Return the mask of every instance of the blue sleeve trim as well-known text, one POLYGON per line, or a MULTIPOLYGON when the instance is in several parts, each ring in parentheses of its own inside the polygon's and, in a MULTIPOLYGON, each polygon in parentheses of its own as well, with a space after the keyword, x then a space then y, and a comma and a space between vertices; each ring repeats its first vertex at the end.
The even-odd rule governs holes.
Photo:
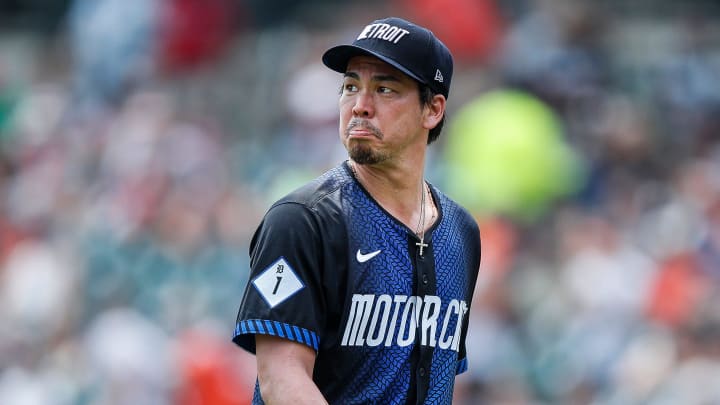
POLYGON ((458 375, 464 373, 468 368, 468 363, 467 358, 463 358, 462 360, 458 361, 456 371, 456 375, 458 375))
POLYGON ((234 333, 233 338, 234 339, 241 335, 260 334, 276 336, 307 345, 317 351, 319 347, 319 337, 312 331, 296 326, 276 321, 264 320, 244 320, 237 323, 234 333))

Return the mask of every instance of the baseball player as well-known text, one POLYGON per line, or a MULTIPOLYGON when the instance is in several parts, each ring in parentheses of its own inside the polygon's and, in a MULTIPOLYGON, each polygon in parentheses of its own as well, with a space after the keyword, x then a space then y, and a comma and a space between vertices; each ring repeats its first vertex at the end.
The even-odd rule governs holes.
POLYGON ((440 135, 453 69, 451 53, 429 30, 399 18, 385 18, 365 26, 352 44, 330 48, 321 58, 326 66, 344 75, 339 102, 340 116, 339 134, 350 159, 271 205, 251 242, 251 276, 240 306, 233 341, 256 356, 259 373, 253 403, 332 404, 451 404, 455 376, 467 369, 465 342, 470 305, 480 261, 480 240, 477 224, 467 212, 423 178, 427 146, 440 135))

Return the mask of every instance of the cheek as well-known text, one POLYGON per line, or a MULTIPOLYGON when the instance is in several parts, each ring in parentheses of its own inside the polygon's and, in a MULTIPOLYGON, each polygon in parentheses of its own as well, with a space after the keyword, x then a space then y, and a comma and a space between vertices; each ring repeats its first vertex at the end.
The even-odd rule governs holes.
POLYGON ((338 108, 341 114, 345 114, 351 111, 352 107, 349 101, 340 101, 338 104, 338 108))
POLYGON ((345 137, 344 133, 351 118, 351 109, 347 107, 348 103, 347 102, 343 103, 342 97, 338 103, 339 109, 339 121, 338 134, 340 138, 344 142, 345 137))
POLYGON ((338 102, 338 106, 339 114, 341 119, 345 119, 352 111, 352 106, 350 102, 348 100, 341 97, 339 101, 338 102))
POLYGON ((353 102, 346 100, 344 101, 341 99, 338 105, 339 109, 339 117, 341 129, 344 129, 353 117, 353 102))

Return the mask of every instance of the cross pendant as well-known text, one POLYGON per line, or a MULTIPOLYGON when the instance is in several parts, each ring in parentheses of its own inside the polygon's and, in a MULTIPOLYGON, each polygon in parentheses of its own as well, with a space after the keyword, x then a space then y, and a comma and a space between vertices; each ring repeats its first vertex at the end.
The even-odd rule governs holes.
POLYGON ((429 246, 428 244, 424 243, 424 237, 422 237, 420 241, 415 244, 420 248, 419 253, 421 257, 423 254, 423 249, 429 246))

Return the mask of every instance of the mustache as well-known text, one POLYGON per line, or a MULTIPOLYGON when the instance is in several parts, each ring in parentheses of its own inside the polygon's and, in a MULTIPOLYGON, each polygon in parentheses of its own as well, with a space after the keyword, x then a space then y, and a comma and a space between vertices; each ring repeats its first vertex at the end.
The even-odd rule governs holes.
POLYGON ((358 118, 353 118, 348 124, 344 134, 348 137, 351 130, 357 127, 366 130, 370 132, 379 139, 383 139, 383 135, 381 131, 376 127, 366 120, 358 118))

